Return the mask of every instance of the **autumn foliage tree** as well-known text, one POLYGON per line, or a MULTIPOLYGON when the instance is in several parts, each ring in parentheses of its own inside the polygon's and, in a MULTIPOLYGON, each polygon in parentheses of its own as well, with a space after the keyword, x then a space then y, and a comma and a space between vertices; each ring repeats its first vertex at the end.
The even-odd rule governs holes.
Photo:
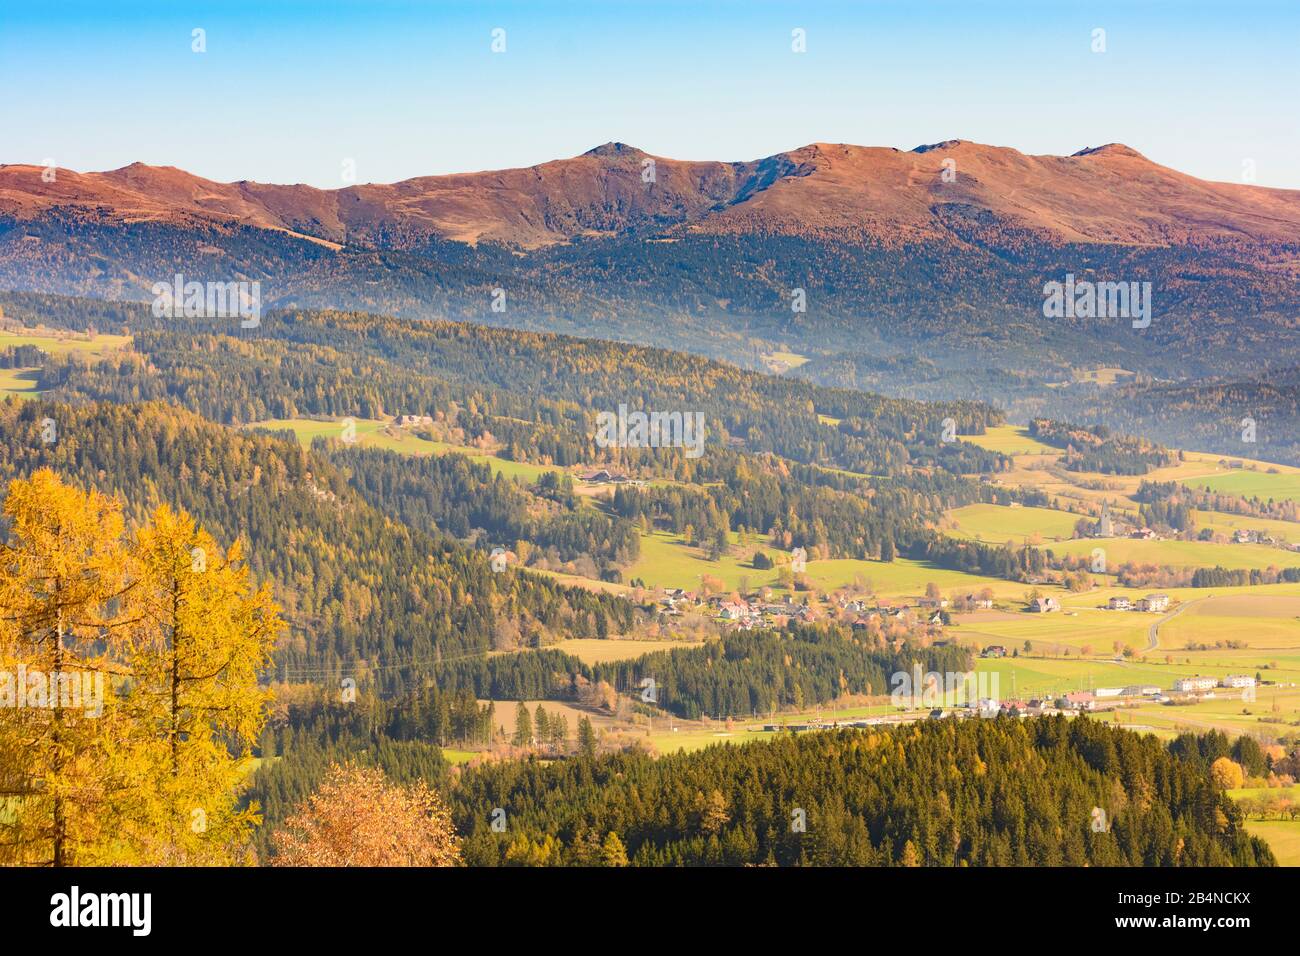
POLYGON ((236 810, 240 766, 262 729, 267 696, 257 684, 282 623, 266 588, 253 589, 238 545, 224 551, 187 514, 164 507, 129 541, 120 505, 108 496, 67 485, 49 468, 10 483, 3 508, 11 529, 0 553, 0 705, 0 790, 8 799, 0 821, 0 862, 54 866, 231 862, 257 816, 256 806, 236 810))
POLYGON ((133 553, 139 578, 132 600, 139 624, 131 656, 135 728, 145 741, 151 775, 157 782, 149 808, 154 816, 150 830, 171 862, 228 862, 229 851, 240 844, 257 818, 255 806, 237 810, 231 798, 243 774, 241 760, 249 756, 263 725, 269 693, 258 687, 258 674, 267 666, 274 641, 284 626, 267 585, 253 589, 239 542, 224 550, 188 515, 163 505, 154 514, 152 524, 140 530, 133 553))
POLYGON ((273 838, 273 865, 294 867, 315 866, 455 866, 461 862, 460 843, 452 824, 451 815, 439 794, 420 780, 407 788, 389 783, 381 769, 347 765, 334 765, 318 790, 286 820, 284 827, 273 838))
POLYGON ((3 507, 10 537, 0 548, 0 707, 0 795, 7 809, 0 816, 0 863, 23 865, 91 865, 113 862, 112 842, 116 822, 140 780, 125 743, 124 716, 111 687, 120 669, 124 632, 118 606, 128 587, 128 555, 122 539, 124 526, 120 509, 112 499, 93 491, 85 493, 63 484, 52 470, 42 468, 28 479, 12 481, 3 507))

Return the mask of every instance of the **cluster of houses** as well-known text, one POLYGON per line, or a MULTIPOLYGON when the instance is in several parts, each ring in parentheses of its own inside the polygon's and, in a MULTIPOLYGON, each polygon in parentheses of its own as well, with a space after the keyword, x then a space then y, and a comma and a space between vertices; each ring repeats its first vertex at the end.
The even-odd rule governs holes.
MULTIPOLYGON (((795 596, 787 594, 778 599, 749 598, 732 595, 717 595, 702 597, 695 592, 679 588, 665 588, 658 604, 666 616, 679 616, 688 610, 709 609, 719 623, 733 628, 747 630, 760 627, 779 627, 789 621, 813 622, 836 610, 842 613, 842 619, 854 627, 867 627, 873 618, 894 619, 910 623, 918 620, 937 627, 945 624, 945 612, 952 602, 946 598, 922 598, 915 605, 882 603, 873 605, 865 601, 840 597, 825 606, 801 603, 795 596)), ((967 606, 980 609, 992 609, 993 601, 970 595, 966 597, 967 606)))
POLYGON ((1111 610, 1131 610, 1147 612, 1163 613, 1169 609, 1170 601, 1168 595, 1161 593, 1153 593, 1135 601, 1125 596, 1110 597, 1106 607, 1111 610))
POLYGON ((790 594, 777 601, 764 601, 715 595, 702 599, 697 593, 679 588, 666 588, 660 602, 663 613, 672 616, 680 615, 686 610, 701 608, 710 609, 719 621, 744 630, 767 626, 778 626, 792 619, 804 622, 810 622, 818 619, 818 612, 816 608, 795 601, 790 594))
POLYGON ((1233 543, 1242 544, 1255 544, 1276 545, 1280 542, 1273 536, 1264 531, 1245 529, 1237 529, 1234 534, 1232 539, 1233 543))

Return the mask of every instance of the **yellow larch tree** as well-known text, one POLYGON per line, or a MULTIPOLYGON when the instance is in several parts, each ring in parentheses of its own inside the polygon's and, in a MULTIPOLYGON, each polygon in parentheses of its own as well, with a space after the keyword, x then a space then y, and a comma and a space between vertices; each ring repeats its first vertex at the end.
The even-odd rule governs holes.
POLYGON ((95 865, 131 861, 129 850, 117 837, 124 814, 131 813, 141 786, 142 769, 124 746, 126 716, 118 692, 125 672, 123 608, 131 591, 121 509, 115 501, 95 491, 84 492, 63 483, 51 469, 43 469, 9 484, 3 510, 9 524, 8 541, 0 546, 0 809, 0 863, 15 865, 95 865))
POLYGON ((188 514, 163 506, 154 512, 151 524, 139 530, 133 552, 140 579, 132 598, 137 622, 131 657, 134 685, 130 699, 137 732, 156 783, 147 815, 155 860, 170 864, 227 864, 258 818, 257 807, 237 808, 237 795, 247 759, 265 721, 269 693, 257 683, 284 624, 267 586, 253 587, 239 541, 224 551, 188 514))

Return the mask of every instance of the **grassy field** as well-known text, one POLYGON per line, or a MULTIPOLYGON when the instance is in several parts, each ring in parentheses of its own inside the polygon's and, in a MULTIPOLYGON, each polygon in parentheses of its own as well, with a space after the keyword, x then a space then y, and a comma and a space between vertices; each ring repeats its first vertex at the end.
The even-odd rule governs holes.
POLYGON ((1062 472, 1057 464, 1062 452, 1044 445, 1036 450, 1030 446, 1018 447, 1014 437, 1006 436, 1004 428, 991 430, 987 436, 972 436, 963 439, 985 447, 1002 445, 1001 451, 1015 458, 1014 468, 996 475, 995 482, 1010 487, 1030 487, 1046 492, 1060 501, 1099 504, 1105 499, 1120 511, 1135 512, 1138 504, 1132 497, 1142 481, 1163 482, 1175 481, 1194 488, 1225 483, 1222 492, 1240 495, 1262 493, 1264 497, 1293 497, 1300 474, 1299 469, 1246 459, 1228 459, 1223 456, 1184 451, 1183 460, 1140 476, 1103 475, 1094 473, 1062 472), (1227 468, 1224 461, 1239 461, 1258 470, 1249 471, 1227 468))
POLYGON ((1075 369, 1072 376, 1076 382, 1082 382, 1106 386, 1115 384, 1118 380, 1132 378, 1135 373, 1119 367, 1102 367, 1094 369, 1075 369))
POLYGON ((11 395, 22 397, 28 397, 37 394, 36 385, 39 369, 0 369, 0 396, 11 395))
POLYGON ((1184 484, 1196 489, 1207 489, 1216 492, 1251 498, 1300 501, 1300 471, 1294 470, 1283 471, 1281 466, 1267 466, 1271 469, 1276 468, 1276 473, 1269 470, 1252 471, 1248 470, 1233 470, 1227 473, 1185 480, 1184 484))
MULTIPOLYGON (((1055 509, 976 504, 948 511, 948 517, 957 525, 946 532, 954 537, 971 538, 989 543, 1024 542, 1036 535, 1040 545, 1059 555, 1089 555, 1097 548, 1104 549, 1108 566, 1112 569, 1126 562, 1176 567, 1222 567, 1232 569, 1264 569, 1274 565, 1281 567, 1300 566, 1300 555, 1272 546, 1256 544, 1220 544, 1204 541, 1072 538, 1074 526, 1081 516, 1055 509)), ((1300 525, 1277 521, 1268 523, 1294 531, 1300 531, 1300 525)), ((1255 527, 1248 519, 1239 519, 1242 527, 1255 527)))
POLYGON ((1196 510, 1194 514, 1196 528, 1201 529, 1208 528, 1217 533, 1231 536, 1238 530, 1253 530, 1266 532, 1281 541, 1294 543, 1300 541, 1300 523, 1260 518, 1223 512, 1196 510))
POLYGON ((1059 456, 1063 451, 1038 441, 1030 436, 1025 426, 1005 425, 990 428, 982 435, 959 436, 960 440, 993 451, 1012 456, 1029 454, 1059 456))
POLYGON ((1248 832, 1265 840, 1269 845, 1281 866, 1293 867, 1300 866, 1300 820, 1296 821, 1247 821, 1245 825, 1248 832))
POLYGON ((809 361, 809 357, 789 351, 774 351, 763 356, 764 360, 769 366, 787 371, 801 366, 809 361))
POLYGON ((1108 568, 1112 569, 1121 564, 1129 562, 1162 566, 1199 568, 1220 566, 1230 569, 1264 569, 1274 565, 1281 567, 1300 566, 1300 555, 1265 545, 1251 544, 1215 544, 1210 542, 1169 540, 1141 540, 1125 538, 1067 540, 1043 544, 1057 555, 1090 555, 1096 547, 1104 550, 1108 568))
MULTIPOLYGON (((662 531, 642 537, 640 559, 625 572, 626 579, 640 578, 650 587, 699 588, 703 574, 718 579, 728 588, 737 589, 744 578, 752 590, 763 586, 778 587, 777 570, 756 570, 751 565, 753 550, 761 550, 772 556, 774 551, 763 542, 742 549, 735 547, 718 561, 708 561, 705 550, 686 545, 681 536, 662 531)), ((1008 599, 1021 597, 1026 589, 1024 585, 995 578, 987 578, 944 569, 922 562, 900 559, 890 563, 849 559, 808 561, 806 577, 815 588, 829 590, 861 582, 883 599, 914 598, 924 594, 927 582, 935 582, 941 589, 978 591, 987 585, 999 596, 1008 599)))
MULTIPOLYGON (((50 354, 79 353, 90 359, 99 359, 113 351, 129 345, 132 339, 128 336, 97 334, 93 340, 78 334, 60 334, 35 332, 18 334, 0 330, 0 349, 25 345, 33 345, 50 354)), ((0 397, 12 395, 22 398, 39 394, 35 388, 38 371, 35 367, 18 369, 0 369, 0 397)))
POLYGON ((1190 643, 1211 643, 1226 637, 1244 641, 1252 648, 1265 649, 1289 648, 1300 649, 1300 595, 1255 593, 1206 597, 1160 628, 1160 647, 1180 648, 1190 643))
POLYGON ((36 331, 17 334, 0 330, 0 349, 22 345, 34 345, 50 354, 64 354, 72 352, 84 353, 91 357, 101 357, 114 350, 130 344, 131 336, 105 334, 101 333, 90 339, 80 333, 57 334, 36 331))
POLYGON ((1036 534, 1046 541, 1070 538, 1078 521, 1085 516, 1049 508, 1023 507, 1016 508, 991 504, 974 504, 948 511, 948 516, 956 522, 956 527, 948 532, 953 535, 998 544, 1011 540, 1021 541, 1036 534))
MULTIPOLYGON (((531 482, 544 473, 560 470, 553 466, 543 466, 503 459, 480 450, 421 438, 401 429, 391 428, 387 421, 377 420, 354 419, 356 443, 357 447, 369 447, 416 455, 429 454, 458 453, 491 465, 495 473, 531 482)), ((343 438, 344 424, 343 420, 279 419, 254 423, 246 427, 274 431, 287 430, 293 432, 303 447, 309 447, 315 437, 343 438)))

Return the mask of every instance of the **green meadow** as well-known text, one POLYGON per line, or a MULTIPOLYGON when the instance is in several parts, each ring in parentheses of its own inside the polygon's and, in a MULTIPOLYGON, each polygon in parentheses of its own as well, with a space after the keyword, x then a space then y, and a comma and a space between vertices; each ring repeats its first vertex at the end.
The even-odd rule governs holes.
POLYGON ((1300 866, 1300 820, 1290 821, 1252 821, 1245 822, 1246 830, 1253 835, 1264 839, 1269 845, 1281 866, 1292 867, 1300 866))
MULTIPOLYGON (((641 557, 623 574, 627 581, 638 577, 650 587, 698 588, 704 575, 720 579, 728 589, 739 589, 743 578, 751 589, 765 586, 778 587, 777 569, 756 570, 751 563, 754 550, 761 550, 771 558, 780 555, 765 542, 756 542, 744 548, 735 546, 718 561, 709 561, 705 549, 685 544, 682 536, 664 532, 655 532, 641 538, 641 557)), ((934 582, 945 591, 978 591, 987 585, 1004 598, 1021 597, 1026 589, 1024 585, 995 578, 988 578, 940 568, 924 562, 902 559, 890 563, 850 559, 808 561, 806 578, 815 588, 825 591, 861 583, 885 599, 914 598, 924 594, 927 583, 934 582)))
POLYGON ((983 435, 959 435, 961 441, 976 445, 985 449, 1009 455, 1061 455, 1063 450, 1045 444, 1030 436, 1026 427, 1013 425, 989 427, 983 435))
POLYGON ((1217 475, 1184 480, 1184 484, 1196 489, 1208 489, 1214 492, 1252 498, 1300 501, 1300 470, 1291 469, 1287 470, 1277 467, 1277 471, 1265 470, 1234 470, 1217 475))
POLYGON ((1046 541, 1070 538, 1077 522, 1086 516, 1048 508, 1003 506, 991 504, 973 504, 949 511, 948 515, 957 525, 947 532, 956 537, 970 538, 989 543, 1000 544, 1010 540, 1023 540, 1036 534, 1046 541))
MULTIPOLYGON (((32 344, 49 354, 63 354, 76 353, 93 360, 105 357, 108 353, 130 345, 130 336, 98 334, 92 339, 70 335, 46 334, 36 332, 17 334, 0 330, 0 349, 32 344)), ((0 369, 0 397, 11 395, 22 398, 38 395, 36 384, 39 372, 39 368, 20 368, 16 369, 0 369)))
MULTIPOLYGON (((420 438, 404 430, 391 427, 389 422, 381 420, 353 419, 357 447, 375 448, 413 455, 456 453, 490 464, 495 473, 531 482, 541 475, 558 469, 553 466, 544 466, 503 459, 478 449, 420 438)), ((290 430, 304 447, 309 447, 316 437, 343 439, 345 425, 344 420, 278 419, 253 423, 246 427, 272 431, 290 430)))

